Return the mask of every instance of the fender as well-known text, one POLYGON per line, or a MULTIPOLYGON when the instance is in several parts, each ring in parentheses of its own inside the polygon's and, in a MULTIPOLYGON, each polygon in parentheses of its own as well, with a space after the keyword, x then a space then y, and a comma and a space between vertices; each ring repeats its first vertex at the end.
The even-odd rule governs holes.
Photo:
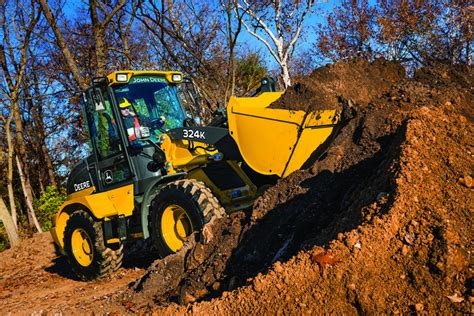
POLYGON ((141 223, 143 235, 143 238, 146 239, 150 237, 149 228, 148 230, 149 224, 148 219, 149 213, 149 209, 151 202, 156 195, 162 185, 183 178, 188 174, 184 172, 179 173, 169 174, 158 178, 151 183, 146 190, 144 194, 142 203, 141 204, 141 223))
POLYGON ((54 226, 51 230, 51 234, 56 244, 62 248, 64 246, 63 239, 64 230, 66 226, 70 214, 79 209, 89 211, 95 218, 100 219, 121 215, 127 217, 132 215, 134 207, 134 191, 133 184, 129 184, 115 189, 99 193, 94 193, 96 189, 92 187, 69 195, 66 201, 61 205, 60 210, 56 215, 54 219, 54 226))

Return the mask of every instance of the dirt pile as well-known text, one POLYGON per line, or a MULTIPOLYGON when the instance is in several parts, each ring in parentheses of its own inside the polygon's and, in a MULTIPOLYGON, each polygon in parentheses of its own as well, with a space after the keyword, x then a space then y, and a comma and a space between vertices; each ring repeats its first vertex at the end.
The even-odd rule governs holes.
MULTIPOLYGON (((33 244, 13 259, 14 252, 0 253, 0 296, 7 312, 27 305, 26 311, 39 311, 32 304, 51 311, 139 312, 216 314, 323 313, 347 314, 352 313, 473 313, 474 291, 472 202, 474 154, 474 103, 472 84, 472 68, 439 66, 417 70, 413 79, 386 75, 389 81, 376 84, 358 99, 355 88, 352 93, 328 92, 331 100, 352 101, 351 116, 324 155, 309 169, 296 172, 276 184, 255 201, 253 209, 220 219, 202 236, 196 235, 176 254, 155 262, 144 272, 127 265, 109 280, 87 284, 67 279, 66 264, 50 264, 54 257, 49 249, 43 259, 36 260, 43 248, 35 252, 33 244), (125 283, 136 279, 126 290, 125 283)), ((335 64, 317 74, 341 69, 342 73, 328 75, 327 83, 321 78, 321 86, 335 85, 335 81, 350 84, 361 63, 335 64)), ((385 73, 398 73, 397 66, 366 65, 361 68, 380 77, 385 73)), ((139 255, 132 255, 131 261, 137 261, 139 255)))
POLYGON ((162 310, 164 304, 171 313, 181 310, 180 304, 201 301, 205 302, 191 305, 193 312, 212 313, 230 310, 244 312, 303 311, 372 312, 453 311, 470 312, 470 302, 473 298, 471 260, 473 234, 471 214, 472 205, 471 194, 473 157, 472 91, 454 77, 443 80, 433 78, 440 70, 423 69, 418 80, 394 80, 391 85, 363 100, 354 101, 353 117, 344 127, 324 156, 310 170, 296 172, 265 192, 255 203, 252 212, 235 214, 228 220, 229 228, 215 231, 215 239, 209 248, 197 246, 197 253, 208 253, 195 262, 196 251, 191 247, 175 255, 182 269, 174 274, 171 285, 164 277, 172 268, 161 262, 151 268, 147 277, 126 299, 139 303, 136 310, 162 310), (158 284, 167 284, 167 291, 156 291, 158 284))
POLYGON ((404 79, 405 75, 405 70, 400 64, 388 61, 384 59, 378 59, 371 63, 361 59, 345 63, 337 63, 328 65, 317 69, 309 76, 288 89, 279 100, 270 105, 270 108, 287 109, 309 111, 327 109, 340 109, 341 106, 340 99, 350 100, 361 105, 366 105, 375 98, 380 96, 390 89, 394 83, 404 79))
POLYGON ((212 224, 206 225, 206 236, 195 234, 190 239, 178 252, 163 259, 155 261, 144 276, 133 286, 134 291, 139 293, 127 298, 127 300, 137 305, 141 303, 147 304, 151 301, 160 304, 165 304, 169 302, 174 302, 185 304, 195 301, 199 298, 208 297, 222 289, 221 280, 225 278, 226 264, 233 251, 238 245, 244 214, 242 212, 233 214, 227 218, 216 219, 212 224))
POLYGON ((469 67, 462 65, 452 65, 438 64, 432 67, 424 67, 416 71, 415 74, 414 79, 422 83, 438 87, 450 87, 466 89, 472 92, 473 90, 474 70, 473 66, 469 67))

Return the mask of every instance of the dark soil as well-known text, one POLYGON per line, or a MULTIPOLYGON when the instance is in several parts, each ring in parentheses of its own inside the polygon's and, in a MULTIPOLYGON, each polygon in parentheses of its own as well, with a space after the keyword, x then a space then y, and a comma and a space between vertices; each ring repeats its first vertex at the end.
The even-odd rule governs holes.
POLYGON ((233 214, 226 218, 217 219, 206 226, 206 238, 196 233, 177 253, 156 261, 152 264, 148 271, 133 287, 134 291, 138 293, 127 299, 135 304, 142 302, 148 303, 151 299, 154 303, 165 304, 169 302, 176 302, 182 304, 193 302, 199 298, 207 297, 223 289, 220 281, 226 277, 225 272, 228 259, 232 254, 233 250, 238 246, 239 238, 242 228, 242 221, 245 215, 241 212, 233 214))
POLYGON ((374 99, 381 96, 388 91, 393 84, 405 78, 405 70, 401 65, 381 59, 378 59, 371 63, 364 60, 356 60, 345 63, 337 63, 325 66, 317 69, 309 76, 288 89, 280 99, 270 105, 270 108, 308 111, 332 109, 341 109, 341 99, 346 100, 350 100, 360 105, 366 105, 374 99))

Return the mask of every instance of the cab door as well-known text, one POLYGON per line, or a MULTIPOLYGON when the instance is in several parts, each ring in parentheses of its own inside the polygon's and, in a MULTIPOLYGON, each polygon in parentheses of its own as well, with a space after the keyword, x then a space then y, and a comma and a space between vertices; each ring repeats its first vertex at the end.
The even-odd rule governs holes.
POLYGON ((98 192, 106 191, 132 183, 133 177, 130 165, 126 155, 125 145, 118 128, 117 121, 106 89, 98 87, 93 87, 84 93, 85 106, 89 130, 91 145, 95 158, 95 163, 90 167, 97 175, 97 182, 96 187, 98 192))

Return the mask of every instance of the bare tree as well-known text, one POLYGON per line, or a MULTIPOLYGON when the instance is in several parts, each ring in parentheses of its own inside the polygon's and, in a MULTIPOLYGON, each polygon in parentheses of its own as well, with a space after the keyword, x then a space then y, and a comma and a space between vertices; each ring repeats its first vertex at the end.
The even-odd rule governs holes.
POLYGON ((108 48, 113 52, 110 53, 116 55, 116 60, 120 63, 119 68, 122 69, 130 69, 133 64, 141 64, 146 61, 141 60, 144 56, 138 54, 145 49, 146 49, 147 45, 143 45, 142 41, 139 45, 136 41, 145 40, 135 32, 134 26, 136 26, 136 12, 138 8, 138 0, 131 0, 122 9, 118 11, 111 23, 112 28, 116 38, 114 38, 114 45, 108 48))
POLYGON ((236 10, 244 12, 243 24, 249 33, 265 45, 268 50, 280 67, 280 74, 284 89, 291 85, 291 80, 289 70, 289 65, 295 49, 297 42, 300 37, 305 19, 310 12, 314 4, 314 0, 297 1, 283 0, 249 1, 247 0, 235 0, 236 10))
POLYGON ((338 8, 337 6, 328 16, 325 25, 318 28, 318 35, 316 47, 317 51, 316 53, 321 55, 334 61, 343 59, 358 58, 372 59, 376 54, 372 42, 375 36, 376 12, 375 7, 369 5, 368 0, 343 0, 338 8))
POLYGON ((234 0, 220 0, 219 3, 224 12, 225 18, 225 31, 227 40, 228 50, 227 82, 224 99, 224 103, 227 104, 228 99, 229 95, 233 97, 235 90, 236 75, 235 58, 235 49, 239 35, 242 29, 242 24, 243 14, 237 10, 235 10, 235 5, 236 5, 234 0))
MULTIPOLYGON (((19 102, 22 84, 25 74, 28 61, 28 52, 33 31, 41 16, 41 11, 36 6, 33 0, 28 2, 16 1, 11 4, 3 1, 0 5, 0 25, 3 36, 3 41, 0 45, 0 64, 6 84, 6 88, 9 99, 10 111, 9 116, 6 120, 7 141, 9 146, 8 163, 8 180, 9 188, 12 184, 13 170, 13 152, 12 139, 13 135, 10 133, 11 117, 13 117, 13 121, 15 126, 17 147, 16 151, 17 157, 17 166, 22 175, 22 184, 23 192, 27 205, 29 224, 35 226, 40 233, 42 228, 37 224, 34 208, 32 207, 33 195, 29 172, 27 167, 28 163, 27 158, 27 148, 24 135, 24 131, 19 102)), ((12 208, 13 221, 16 222, 16 215, 12 208)), ((13 202, 10 192, 10 202, 13 202)))
POLYGON ((11 126, 13 117, 13 113, 10 113, 6 119, 3 114, 1 117, 5 127, 5 134, 7 142, 7 185, 9 201, 11 213, 12 222, 16 230, 17 227, 17 212, 13 184, 13 160, 14 152, 13 139, 11 131, 11 126))
MULTIPOLYGON (((107 28, 116 14, 125 6, 126 0, 115 1, 115 5, 105 5, 103 1, 89 0, 89 10, 92 28, 94 42, 95 68, 93 72, 97 76, 103 76, 107 74, 108 67, 107 62, 109 47, 107 46, 106 33, 107 28)), ((45 17, 55 36, 56 43, 60 49, 67 64, 69 70, 81 89, 86 89, 88 85, 86 80, 80 70, 80 66, 75 59, 67 42, 66 38, 58 24, 57 18, 53 13, 47 1, 48 0, 35 0, 41 5, 45 17)))
POLYGON ((105 39, 107 25, 111 22, 114 16, 121 9, 125 6, 127 0, 122 0, 109 9, 102 2, 95 0, 89 0, 89 8, 90 14, 95 45, 96 67, 96 76, 106 76, 108 68, 106 63, 107 61, 108 52, 106 44, 106 37, 105 39))
POLYGON ((195 82, 211 109, 215 109, 222 98, 220 95, 224 92, 226 80, 222 76, 220 59, 225 60, 225 55, 219 34, 221 27, 221 21, 218 15, 219 12, 208 3, 193 0, 165 1, 158 2, 151 0, 140 5, 136 18, 141 21, 149 33, 148 39, 157 54, 161 57, 159 61, 162 66, 177 69, 183 71, 195 82))
POLYGON ((57 19, 54 15, 51 9, 46 0, 37 0, 42 7, 43 13, 51 28, 54 33, 56 40, 57 45, 59 46, 69 69, 76 82, 77 82, 81 89, 86 89, 87 85, 86 81, 82 75, 76 62, 70 50, 66 40, 57 22, 57 19))
POLYGON ((417 64, 423 64, 426 59, 430 58, 427 47, 430 40, 435 22, 440 11, 440 2, 428 0, 415 1, 393 0, 378 0, 378 23, 380 27, 378 39, 382 45, 387 45, 386 54, 390 59, 402 61, 412 60, 417 64))
MULTIPOLYGON (((38 232, 42 232, 41 226, 38 221, 35 212, 34 213, 33 200, 27 195, 25 195, 25 196, 27 207, 29 211, 28 215, 30 220, 31 221, 38 232)), ((20 179, 21 185, 24 192, 28 191, 27 190, 26 185, 26 179, 22 171, 21 165, 18 156, 16 156, 16 162, 20 179)))
MULTIPOLYGON (((27 76, 30 80, 27 85, 25 82, 24 94, 25 104, 28 104, 28 110, 31 114, 31 121, 29 125, 31 132, 29 137, 34 143, 33 148, 36 148, 36 156, 38 160, 38 164, 41 165, 38 171, 41 175, 45 174, 45 177, 39 177, 40 179, 39 184, 42 192, 44 189, 43 181, 47 185, 59 186, 58 185, 52 160, 46 144, 46 134, 44 120, 44 97, 45 99, 44 93, 40 88, 40 80, 38 72, 40 72, 37 66, 33 64, 31 71, 27 76)), ((34 54, 32 51, 30 55, 34 61, 34 54)))
POLYGON ((452 64, 466 64, 470 65, 472 61, 472 53, 471 48, 473 41, 474 6, 470 0, 440 0, 438 19, 439 23, 431 23, 431 35, 429 38, 428 45, 430 59, 438 61, 448 62, 452 64))
POLYGON ((2 198, 0 196, 0 220, 3 224, 7 233, 7 234, 11 247, 13 247, 19 244, 20 240, 19 238, 17 229, 14 223, 2 198))

